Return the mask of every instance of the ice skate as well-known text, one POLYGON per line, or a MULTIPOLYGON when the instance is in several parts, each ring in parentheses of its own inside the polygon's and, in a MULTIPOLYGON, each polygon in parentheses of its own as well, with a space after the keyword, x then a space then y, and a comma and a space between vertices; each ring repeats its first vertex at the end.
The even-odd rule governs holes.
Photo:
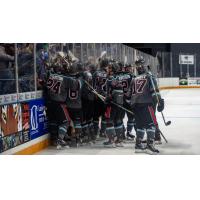
POLYGON ((106 138, 106 134, 105 133, 100 131, 99 137, 102 138, 106 138))
POLYGON ((109 140, 103 143, 104 147, 112 148, 116 148, 116 144, 113 142, 109 140))
POLYGON ((156 134, 155 139, 155 144, 160 145, 162 144, 162 138, 161 140, 160 134, 156 134))
POLYGON ((141 139, 136 139, 135 149, 135 153, 145 153, 146 151, 146 146, 143 144, 141 139))
POLYGON ((127 132, 126 139, 132 141, 134 141, 135 137, 134 135, 133 135, 129 132, 127 132))
POLYGON ((147 140, 147 144, 146 151, 147 153, 152 155, 155 154, 159 154, 159 150, 155 148, 154 141, 152 140, 148 141, 147 140))
POLYGON ((124 147, 123 141, 117 140, 115 142, 116 147, 124 147))
POLYGON ((56 149, 58 150, 65 149, 69 149, 70 148, 68 144, 68 142, 67 144, 64 140, 58 139, 57 142, 56 149))

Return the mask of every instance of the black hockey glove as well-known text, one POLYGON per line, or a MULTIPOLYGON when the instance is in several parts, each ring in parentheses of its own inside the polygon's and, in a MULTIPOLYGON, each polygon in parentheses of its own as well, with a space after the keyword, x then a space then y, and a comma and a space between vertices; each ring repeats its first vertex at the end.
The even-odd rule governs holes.
POLYGON ((159 102, 158 107, 157 105, 157 110, 158 112, 162 112, 164 109, 164 99, 160 99, 159 102))
POLYGON ((111 97, 107 97, 109 96, 106 97, 104 102, 106 103, 104 104, 110 104, 111 102, 111 97))
POLYGON ((80 78, 81 76, 80 72, 79 74, 78 72, 75 76, 75 78, 80 78))

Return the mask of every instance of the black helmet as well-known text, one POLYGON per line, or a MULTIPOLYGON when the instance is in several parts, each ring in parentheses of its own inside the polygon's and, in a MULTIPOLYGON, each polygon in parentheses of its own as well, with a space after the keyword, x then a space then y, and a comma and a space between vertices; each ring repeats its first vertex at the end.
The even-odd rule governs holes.
POLYGON ((88 65, 88 67, 89 71, 93 73, 94 72, 97 70, 97 65, 93 64, 92 64, 88 65))
POLYGON ((143 74, 147 71, 146 70, 144 63, 145 65, 145 61, 143 57, 138 58, 135 62, 137 71, 139 75, 142 74, 143 74))
POLYGON ((79 73, 84 71, 84 66, 80 61, 76 63, 77 67, 77 70, 79 73))
POLYGON ((126 63, 128 64, 125 64, 124 69, 125 72, 131 72, 132 70, 132 65, 130 63, 126 63))
POLYGON ((100 69, 104 69, 108 66, 109 62, 110 61, 106 58, 105 58, 101 60, 100 61, 100 69))
POLYGON ((81 68, 80 63, 76 62, 73 63, 72 62, 68 69, 68 72, 71 74, 77 74, 79 71, 80 66, 81 68))
POLYGON ((121 67, 118 62, 117 62, 114 60, 109 60, 108 65, 108 67, 112 68, 112 70, 114 73, 119 72, 121 71, 121 67))
POLYGON ((145 61, 143 57, 139 57, 141 58, 138 58, 135 62, 136 65, 144 65, 145 61))
POLYGON ((121 72, 125 70, 123 70, 124 68, 124 67, 123 63, 118 61, 117 63, 119 67, 119 70, 117 70, 121 72))

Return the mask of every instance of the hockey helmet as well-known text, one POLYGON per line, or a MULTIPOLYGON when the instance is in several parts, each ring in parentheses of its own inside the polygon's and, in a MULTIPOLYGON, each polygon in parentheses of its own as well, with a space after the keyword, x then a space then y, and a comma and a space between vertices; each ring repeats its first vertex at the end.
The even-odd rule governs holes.
POLYGON ((125 72, 132 72, 133 71, 133 67, 130 63, 126 63, 128 64, 125 64, 124 69, 125 72))
POLYGON ((142 74, 146 72, 146 69, 144 63, 145 65, 145 61, 143 57, 138 58, 135 62, 136 66, 136 71, 137 69, 138 74, 142 74))
POLYGON ((75 63, 79 61, 80 60, 76 57, 75 56, 69 49, 67 53, 67 58, 70 62, 74 63, 75 61, 75 63))
POLYGON ((123 63, 118 61, 117 63, 118 65, 118 69, 119 67, 118 71, 120 72, 124 71, 124 67, 123 63))
POLYGON ((78 72, 80 73, 84 71, 84 66, 80 61, 76 63, 77 67, 77 72, 78 72))
POLYGON ((68 72, 71 74, 77 74, 78 73, 80 69, 82 64, 78 62, 73 62, 73 64, 72 62, 68 68, 68 72))
POLYGON ((97 70, 97 65, 93 64, 89 64, 91 65, 88 65, 88 70, 93 73, 94 72, 97 70))
POLYGON ((108 68, 113 72, 115 73, 120 71, 121 69, 119 64, 114 60, 109 60, 108 64, 108 68))
POLYGON ((100 69, 104 69, 105 70, 109 63, 109 60, 107 58, 103 58, 105 59, 100 60, 100 69))
POLYGON ((145 61, 143 57, 139 57, 135 62, 136 65, 144 65, 145 61))

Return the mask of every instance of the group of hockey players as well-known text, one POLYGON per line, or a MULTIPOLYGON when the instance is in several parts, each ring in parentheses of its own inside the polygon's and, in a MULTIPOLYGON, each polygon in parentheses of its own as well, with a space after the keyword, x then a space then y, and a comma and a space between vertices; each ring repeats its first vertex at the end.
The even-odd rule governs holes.
POLYGON ((123 147, 125 141, 130 140, 135 141, 135 152, 147 152, 153 154, 160 153, 154 144, 161 143, 161 138, 159 129, 155 114, 157 109, 160 113, 164 108, 164 101, 161 97, 155 79, 145 64, 145 60, 140 56, 133 65, 129 64, 125 64, 109 58, 106 55, 103 51, 96 64, 86 63, 82 63, 69 51, 66 53, 62 52, 58 52, 55 58, 48 63, 48 72, 45 81, 42 82, 46 99, 47 112, 49 123, 49 131, 51 135, 53 144, 59 149, 88 144, 92 145, 100 138, 105 138, 102 142, 105 147, 123 147), (125 114, 128 119, 126 126, 124 123, 125 114), (134 136, 132 129, 135 130, 136 136, 134 136))

